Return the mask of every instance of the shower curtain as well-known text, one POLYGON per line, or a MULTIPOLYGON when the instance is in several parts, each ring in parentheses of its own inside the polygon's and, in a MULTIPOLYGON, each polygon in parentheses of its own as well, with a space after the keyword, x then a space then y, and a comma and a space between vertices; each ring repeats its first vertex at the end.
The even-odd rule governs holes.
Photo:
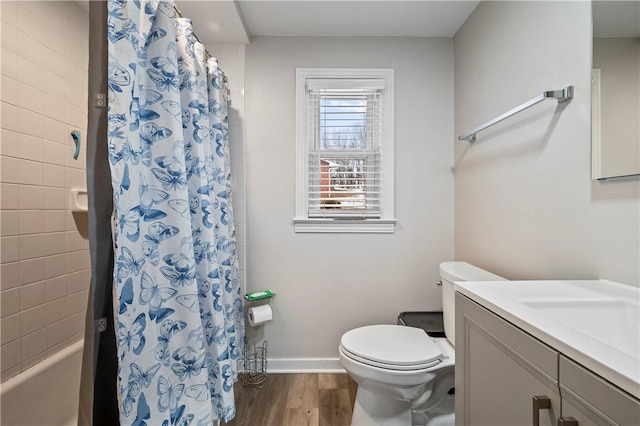
POLYGON ((171 1, 132 1, 110 0, 108 4, 108 160, 110 165, 114 204, 113 221, 114 268, 113 279, 115 328, 118 366, 117 390, 121 425, 210 425, 214 419, 231 420, 235 414, 233 386, 237 379, 237 366, 244 338, 244 324, 239 283, 230 181, 226 89, 223 75, 214 59, 205 59, 205 50, 195 37, 189 20, 174 17, 174 7, 171 1))

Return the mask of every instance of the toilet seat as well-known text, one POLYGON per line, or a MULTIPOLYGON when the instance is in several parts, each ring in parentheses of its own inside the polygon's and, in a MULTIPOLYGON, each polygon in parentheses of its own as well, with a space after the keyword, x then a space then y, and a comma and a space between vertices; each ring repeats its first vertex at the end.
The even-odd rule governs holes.
POLYGON ((392 370, 409 371, 421 370, 432 367, 440 363, 445 356, 440 349, 428 335, 421 329, 411 327, 395 325, 374 325, 357 328, 345 333, 342 337, 340 346, 343 351, 344 355, 362 363, 380 368, 392 370))

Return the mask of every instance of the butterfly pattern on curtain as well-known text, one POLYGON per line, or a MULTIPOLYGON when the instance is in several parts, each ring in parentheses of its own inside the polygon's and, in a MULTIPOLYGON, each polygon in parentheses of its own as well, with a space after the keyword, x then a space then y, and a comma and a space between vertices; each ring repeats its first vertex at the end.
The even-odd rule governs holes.
POLYGON ((233 385, 237 380, 237 366, 244 338, 243 306, 240 291, 231 192, 226 89, 222 73, 214 60, 205 61, 204 48, 195 37, 189 20, 174 17, 173 3, 169 1, 140 1, 108 0, 109 73, 108 140, 114 202, 114 306, 118 353, 118 391, 121 425, 210 425, 214 419, 231 420, 235 414, 233 385))

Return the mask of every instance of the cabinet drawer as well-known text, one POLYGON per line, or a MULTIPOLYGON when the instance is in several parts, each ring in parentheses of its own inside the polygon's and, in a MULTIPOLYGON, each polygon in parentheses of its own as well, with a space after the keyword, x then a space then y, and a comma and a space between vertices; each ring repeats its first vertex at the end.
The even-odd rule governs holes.
POLYGON ((566 417, 575 417, 581 426, 589 424, 602 425, 606 424, 619 425, 640 425, 640 401, 623 391, 561 354, 559 369, 560 392, 562 397, 562 414, 566 417))

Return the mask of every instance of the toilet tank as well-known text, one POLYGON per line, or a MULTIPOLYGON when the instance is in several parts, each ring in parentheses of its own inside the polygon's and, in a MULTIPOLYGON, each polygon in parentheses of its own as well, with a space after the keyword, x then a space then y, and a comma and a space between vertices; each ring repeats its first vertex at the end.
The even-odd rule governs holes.
POLYGON ((502 281, 506 279, 465 262, 452 261, 450 262, 444 262, 440 264, 440 275, 442 283, 442 291, 443 313, 445 335, 454 347, 455 345, 455 292, 453 283, 457 281, 502 281))

